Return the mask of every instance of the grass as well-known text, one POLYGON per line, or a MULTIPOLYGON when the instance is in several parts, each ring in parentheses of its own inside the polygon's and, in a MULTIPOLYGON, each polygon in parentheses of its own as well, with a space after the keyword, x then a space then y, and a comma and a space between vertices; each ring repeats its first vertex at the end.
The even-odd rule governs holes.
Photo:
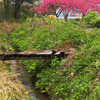
MULTIPOLYGON (((71 47, 74 47, 74 51, 72 55, 65 59, 59 60, 56 58, 51 61, 45 60, 27 60, 23 61, 24 64, 27 69, 32 75, 36 75, 36 81, 35 83, 36 87, 40 89, 43 94, 45 92, 52 96, 57 100, 70 100, 68 99, 75 100, 99 100, 100 96, 99 97, 100 89, 100 84, 99 80, 100 72, 100 56, 99 58, 100 52, 100 41, 99 43, 100 37, 100 28, 94 27, 89 28, 85 21, 81 21, 77 22, 75 21, 71 21, 67 22, 55 20, 50 20, 46 17, 46 23, 43 23, 42 19, 35 16, 34 18, 28 18, 24 23, 20 25, 17 23, 15 23, 15 27, 13 23, 9 25, 9 23, 3 24, 6 25, 2 29, 0 35, 3 38, 0 38, 0 42, 1 42, 0 46, 1 52, 3 49, 3 52, 8 52, 13 51, 13 47, 14 49, 18 49, 21 51, 34 51, 38 50, 59 49, 64 49, 66 50, 71 47), (18 24, 19 26, 17 29, 15 28, 18 24), (5 40, 8 38, 9 42, 5 40)), ((20 91, 18 87, 16 88, 18 89, 14 89, 15 93, 17 92, 15 91, 20 91)), ((8 78, 13 82, 17 79, 13 80, 12 79, 12 78, 8 78)), ((20 93, 24 95, 23 89, 20 93)), ((6 67, 2 69, 0 71, 4 71, 6 67)), ((5 73, 4 72, 4 77, 6 77, 5 73)), ((8 74, 9 77, 12 74, 8 74)), ((3 79, 8 81, 6 78, 3 79)), ((15 85, 12 82, 13 86, 15 85)), ((16 98, 18 97, 13 97, 16 98)))
POLYGON ((12 23, 8 21, 8 23, 5 19, 1 24, 0 22, 0 51, 6 53, 6 52, 10 52, 14 50, 13 49, 10 45, 10 41, 9 40, 11 33, 15 31, 19 26, 20 28, 20 23, 18 23, 14 21, 12 21, 12 23))
POLYGON ((99 98, 100 98, 98 95, 100 91, 100 82, 98 81, 95 82, 96 79, 99 79, 99 73, 98 75, 100 68, 100 59, 99 55, 100 47, 100 41, 99 43, 100 37, 99 39, 100 33, 100 28, 95 27, 93 28, 89 28, 86 23, 86 22, 82 21, 76 22, 77 21, 72 21, 66 22, 55 20, 50 20, 46 17, 46 23, 43 23, 42 19, 40 18, 35 17, 32 19, 28 18, 21 26, 21 27, 12 33, 10 38, 11 40, 11 44, 14 48, 18 48, 21 51, 34 51, 38 50, 59 49, 66 49, 66 50, 71 47, 74 47, 75 49, 74 53, 67 58, 60 61, 56 59, 53 59, 51 64, 49 60, 49 66, 47 60, 36 60, 32 60, 28 61, 28 60, 23 61, 28 71, 36 75, 36 84, 35 82, 36 87, 40 89, 43 94, 45 92, 52 96, 57 100, 69 100, 67 99, 76 100, 95 100, 99 98), (47 63, 46 67, 44 64, 46 64, 47 63))
MULTIPOLYGON (((25 88, 18 79, 17 76, 17 74, 13 74, 15 73, 11 71, 10 67, 11 63, 7 61, 0 61, 0 100, 30 100, 28 96, 27 91, 26 92, 25 88)), ((10 41, 8 40, 11 32, 12 32, 19 26, 21 25, 18 23, 13 22, 13 23, 8 22, 4 21, 5 22, 0 23, 0 53, 12 52, 13 50, 13 49, 10 45, 10 41)))
POLYGON ((6 69, 0 67, 0 100, 29 100, 29 98, 26 93, 25 88, 20 82, 17 78, 15 74, 13 74, 6 69))

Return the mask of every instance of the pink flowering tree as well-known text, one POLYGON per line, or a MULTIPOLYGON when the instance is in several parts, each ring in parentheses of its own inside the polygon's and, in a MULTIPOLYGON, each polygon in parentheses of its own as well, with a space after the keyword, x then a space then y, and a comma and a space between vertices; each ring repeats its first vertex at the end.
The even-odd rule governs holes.
POLYGON ((41 15, 46 14, 56 13, 55 12, 58 7, 59 9, 59 10, 57 14, 56 15, 58 18, 61 12, 65 12, 66 13, 65 18, 66 19, 68 15, 69 12, 78 12, 83 13, 83 15, 89 14, 87 13, 90 11, 100 11, 100 0, 42 0, 43 3, 38 5, 40 6, 36 8, 33 9, 37 12, 37 14, 41 15))

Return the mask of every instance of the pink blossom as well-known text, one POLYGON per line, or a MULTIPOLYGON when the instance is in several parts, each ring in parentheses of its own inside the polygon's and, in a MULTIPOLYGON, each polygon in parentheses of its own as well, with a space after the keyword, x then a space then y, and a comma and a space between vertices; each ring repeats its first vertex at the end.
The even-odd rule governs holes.
MULTIPOLYGON (((39 9, 35 10, 38 14, 47 13, 54 12, 52 11, 57 9, 55 8, 61 7, 64 11, 66 9, 68 13, 69 11, 73 12, 77 12, 75 11, 82 12, 84 14, 86 14, 90 11, 100 11, 100 0, 42 0, 43 2, 43 4, 39 5, 41 6, 37 8, 39 9)), ((29 9, 32 10, 34 9, 29 9)))
POLYGON ((41 14, 41 11, 38 11, 38 14, 41 14))
POLYGON ((35 8, 31 8, 29 10, 31 11, 35 8))

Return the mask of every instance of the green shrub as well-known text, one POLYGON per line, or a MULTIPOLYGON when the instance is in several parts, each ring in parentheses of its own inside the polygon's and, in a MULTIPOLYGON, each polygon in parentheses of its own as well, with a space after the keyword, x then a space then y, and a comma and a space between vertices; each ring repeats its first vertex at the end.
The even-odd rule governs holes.
POLYGON ((40 18, 35 18, 35 17, 32 19, 27 19, 25 23, 18 29, 13 33, 11 35, 11 44, 13 47, 18 48, 22 51, 29 50, 29 48, 33 48, 37 50, 41 50, 56 49, 57 47, 62 45, 65 40, 67 42, 70 38, 71 42, 68 44, 77 45, 75 46, 82 44, 84 44, 87 40, 85 38, 85 33, 83 29, 79 29, 75 28, 80 24, 76 25, 78 24, 75 24, 79 22, 70 22, 66 23, 61 21, 52 20, 54 21, 52 21, 48 19, 46 19, 47 23, 45 26, 40 18))
MULTIPOLYGON (((83 29, 75 28, 75 27, 79 26, 79 22, 70 22, 66 23, 61 21, 54 20, 50 20, 47 18, 46 17, 47 24, 44 24, 41 18, 34 17, 32 20, 32 18, 28 18, 21 26, 20 28, 15 30, 16 31, 12 33, 10 38, 12 47, 17 48, 21 51, 28 51, 45 50, 56 49, 62 46, 62 45, 64 41, 66 42, 70 40, 70 42, 68 42, 68 44, 77 46, 83 44, 87 42, 85 33, 83 29)), ((25 65, 26 65, 28 70, 34 74, 34 71, 39 67, 36 67, 38 64, 41 69, 40 62, 41 61, 36 60, 38 61, 23 61, 25 65), (28 63, 28 62, 29 62, 29 66, 28 63)))
POLYGON ((4 53, 7 52, 13 51, 12 45, 11 47, 8 40, 8 35, 3 33, 0 33, 0 52, 4 53))
POLYGON ((44 66, 43 65, 43 60, 33 60, 35 61, 31 60, 24 60, 23 63, 28 71, 29 72, 33 74, 31 75, 36 75, 38 73, 44 68, 46 67, 44 66))
POLYGON ((100 17, 99 17, 95 19, 97 20, 96 21, 95 26, 99 28, 100 28, 100 17))
MULTIPOLYGON (((51 64, 50 64, 46 67, 42 64, 47 62, 46 59, 43 63, 43 60, 32 60, 28 61, 28 60, 23 61, 26 66, 25 66, 28 70, 30 72, 34 75, 35 74, 37 74, 37 78, 36 87, 40 89, 42 93, 47 92, 47 93, 55 98, 55 100, 69 100, 82 100, 86 99, 91 100, 91 95, 94 94, 93 96, 94 100, 99 93, 98 85, 98 81, 94 86, 94 80, 98 77, 98 73, 100 69, 100 56, 99 58, 100 52, 100 41, 99 43, 100 37, 100 29, 98 28, 94 28, 88 31, 82 26, 83 27, 80 27, 83 22, 65 22, 54 20, 50 20, 46 17, 46 24, 44 24, 41 18, 34 17, 33 19, 28 19, 23 23, 21 27, 11 34, 11 44, 14 48, 18 48, 21 51, 32 51, 41 50, 56 49, 62 47, 62 45, 65 41, 65 48, 67 48, 67 45, 75 46, 76 48, 75 52, 71 57, 73 58, 59 60, 56 58, 52 60, 51 64)), ((96 13, 90 13, 93 15, 86 15, 89 16, 87 20, 91 20, 96 18, 96 13)), ((90 21, 89 25, 93 25, 90 21)))
MULTIPOLYGON (((72 65, 69 67, 67 63, 68 63, 68 59, 66 60, 64 59, 60 61, 56 58, 52 60, 51 67, 47 67, 44 71, 44 68, 38 75, 37 73, 38 81, 36 83, 36 87, 40 89, 42 93, 45 92, 46 92, 55 98, 55 100, 59 100, 57 99, 62 98, 64 100, 70 99, 81 100, 83 99, 84 100, 87 98, 90 100, 92 99, 90 98, 95 98, 93 99, 99 98, 99 89, 100 89, 98 84, 100 82, 97 82, 97 84, 94 85, 94 80, 98 78, 99 78, 98 75, 100 68, 100 59, 99 55, 100 47, 99 48, 100 42, 97 42, 96 38, 94 36, 94 40, 91 44, 91 42, 83 46, 83 49, 81 50, 76 51, 76 56, 75 60, 74 60, 72 65), (91 95, 94 94, 93 96, 91 95), (53 96, 52 94, 53 92, 53 96), (93 97, 90 97, 91 96, 93 97)), ((70 60, 69 63, 71 63, 70 60)))
POLYGON ((83 18, 86 22, 89 28, 90 27, 96 27, 94 26, 98 27, 98 21, 99 23, 97 16, 98 18, 98 13, 96 12, 88 12, 90 13, 83 18), (97 24, 96 25, 96 23, 97 23, 97 24))
MULTIPOLYGON (((81 71, 80 68, 76 64, 72 67, 68 68, 67 66, 65 67, 63 66, 68 64, 67 63, 67 61, 63 59, 60 61, 56 58, 52 60, 51 67, 47 67, 47 68, 42 70, 41 73, 37 74, 38 81, 36 83, 36 87, 40 89, 42 93, 46 92, 47 93, 55 98, 55 100, 59 100, 57 99, 62 98, 64 100, 71 99, 80 100, 85 99, 91 95, 91 94, 97 92, 95 91, 96 87, 98 87, 98 84, 96 84, 96 86, 94 86, 93 81, 97 76, 98 71, 97 69, 93 69, 93 66, 95 66, 95 64, 91 66, 87 65, 88 66, 84 66, 84 67, 81 71), (71 75, 73 72, 73 76, 71 75)), ((84 62, 83 65, 79 62, 78 63, 82 65, 79 66, 83 66, 84 65, 84 62)), ((96 98, 96 95, 94 95, 94 98, 96 98)), ((79 60, 79 59, 75 59, 77 60, 75 62, 79 60)), ((81 59, 82 56, 80 56, 80 59, 81 59)), ((99 94, 99 91, 96 93, 99 94)), ((84 60, 82 61, 86 61, 86 59, 84 60)), ((82 58, 84 59, 86 57, 82 58)))

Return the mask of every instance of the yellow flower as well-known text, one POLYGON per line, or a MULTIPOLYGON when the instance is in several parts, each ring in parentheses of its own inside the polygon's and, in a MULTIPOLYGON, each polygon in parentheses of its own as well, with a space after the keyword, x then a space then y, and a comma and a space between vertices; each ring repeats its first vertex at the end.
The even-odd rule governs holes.
POLYGON ((52 20, 55 20, 55 16, 53 14, 52 16, 52 20))
POLYGON ((52 18, 50 14, 49 17, 50 21, 52 18))
POLYGON ((49 19, 51 20, 55 20, 56 18, 57 17, 53 15, 49 15, 49 19))

